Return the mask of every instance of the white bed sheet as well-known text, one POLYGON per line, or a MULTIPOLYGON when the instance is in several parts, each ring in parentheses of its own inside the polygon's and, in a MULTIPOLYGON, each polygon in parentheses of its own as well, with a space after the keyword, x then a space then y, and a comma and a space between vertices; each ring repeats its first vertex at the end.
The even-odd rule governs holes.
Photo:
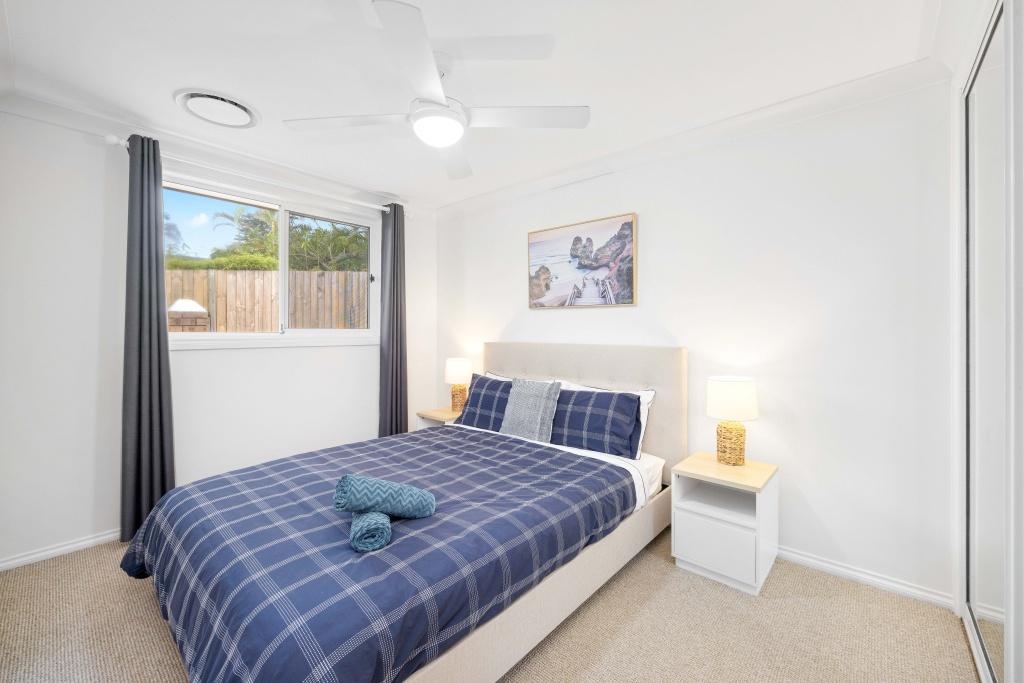
MULTIPOLYGON (((594 458, 626 469, 632 476, 636 492, 636 510, 640 509, 661 490, 662 473, 665 462, 662 458, 646 453, 642 453, 639 459, 631 459, 604 453, 533 440, 511 435, 504 435, 529 442, 547 446, 582 456, 594 458)), ((477 431, 492 431, 447 421, 446 425, 477 431)))

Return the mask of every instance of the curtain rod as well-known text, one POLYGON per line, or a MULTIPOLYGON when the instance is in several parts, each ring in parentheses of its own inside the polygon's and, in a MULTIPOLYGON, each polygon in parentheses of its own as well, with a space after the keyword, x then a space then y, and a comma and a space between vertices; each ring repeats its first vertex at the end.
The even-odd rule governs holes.
MULTIPOLYGON (((223 173, 250 181, 262 183, 305 194, 327 200, 376 210, 389 213, 390 207, 360 200, 321 193, 296 186, 284 184, 278 181, 217 166, 161 152, 161 158, 217 172, 223 173)), ((121 146, 127 148, 128 141, 113 134, 108 134, 102 137, 108 144, 121 146)))

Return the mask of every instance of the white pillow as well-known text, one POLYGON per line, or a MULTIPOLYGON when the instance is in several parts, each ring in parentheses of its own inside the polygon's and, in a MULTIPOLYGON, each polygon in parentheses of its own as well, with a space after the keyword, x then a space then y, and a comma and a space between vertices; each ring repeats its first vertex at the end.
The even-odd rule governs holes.
MULTIPOLYGON (((655 397, 655 390, 651 389, 639 390, 622 390, 601 388, 577 384, 565 379, 555 378, 561 385, 561 390, 585 391, 623 393, 631 393, 639 396, 639 402, 641 426, 640 440, 637 453, 641 453, 650 407, 655 397)), ((508 381, 514 379, 486 371, 485 376, 501 380, 508 381)))
POLYGON ((512 381, 514 378, 499 375, 488 371, 484 373, 486 377, 492 378, 504 381, 512 381))

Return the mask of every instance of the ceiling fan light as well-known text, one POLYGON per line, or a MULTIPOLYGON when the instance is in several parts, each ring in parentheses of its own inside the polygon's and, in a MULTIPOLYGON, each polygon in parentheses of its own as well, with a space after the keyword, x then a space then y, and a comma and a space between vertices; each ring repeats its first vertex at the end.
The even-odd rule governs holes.
POLYGON ((436 148, 444 148, 455 144, 462 138, 465 131, 465 125, 456 116, 444 111, 438 111, 423 114, 415 117, 412 123, 414 132, 419 139, 427 145, 436 148))

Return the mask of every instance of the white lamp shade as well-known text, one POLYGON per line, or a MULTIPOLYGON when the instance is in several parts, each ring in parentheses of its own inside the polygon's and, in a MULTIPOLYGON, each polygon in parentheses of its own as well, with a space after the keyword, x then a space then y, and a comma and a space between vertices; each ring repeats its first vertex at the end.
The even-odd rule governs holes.
POLYGON ((707 384, 707 415, 720 420, 737 421, 755 420, 759 416, 756 386, 754 380, 749 377, 733 376, 715 376, 709 378, 707 384))
POLYGON ((444 376, 446 384, 468 384, 472 376, 472 367, 469 359, 465 358, 447 358, 445 365, 445 374, 444 376))

